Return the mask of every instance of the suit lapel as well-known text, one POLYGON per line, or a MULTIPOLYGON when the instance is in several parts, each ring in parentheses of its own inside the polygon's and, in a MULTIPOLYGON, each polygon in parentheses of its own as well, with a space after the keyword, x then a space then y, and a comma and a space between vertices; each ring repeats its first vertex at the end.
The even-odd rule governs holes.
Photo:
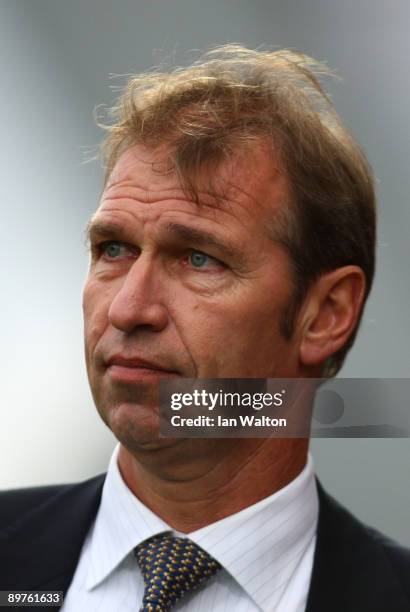
POLYGON ((394 612, 408 612, 408 601, 386 555, 383 548, 370 533, 369 529, 364 526, 334 500, 326 494, 318 482, 319 502, 319 517, 316 547, 311 582, 306 612, 378 612, 393 610, 392 603, 394 601, 394 612))
POLYGON ((103 483, 106 476, 102 475, 83 483, 61 487, 58 491, 39 506, 24 515, 0 534, 0 566, 2 557, 7 560, 1 582, 10 590, 67 590, 74 573, 84 540, 97 512, 100 503, 103 483))

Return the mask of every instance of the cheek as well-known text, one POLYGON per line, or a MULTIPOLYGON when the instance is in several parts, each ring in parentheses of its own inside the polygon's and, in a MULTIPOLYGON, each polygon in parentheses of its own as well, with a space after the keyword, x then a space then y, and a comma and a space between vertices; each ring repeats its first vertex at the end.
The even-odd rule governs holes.
POLYGON ((176 312, 173 318, 179 333, 197 365, 215 363, 219 364, 238 359, 243 355, 243 351, 249 351, 259 337, 261 332, 267 325, 266 321, 269 320, 272 329, 272 316, 268 317, 265 312, 251 313, 248 305, 236 300, 229 301, 225 299, 218 301, 202 301, 190 304, 186 301, 185 315, 182 321, 181 312, 176 312))
POLYGON ((265 292, 256 300, 247 295, 224 297, 218 300, 203 300, 193 303, 185 302, 186 307, 184 321, 181 320, 181 313, 175 313, 174 319, 194 362, 202 373, 214 372, 218 375, 223 374, 237 376, 243 374, 254 375, 256 370, 261 370, 279 356, 283 354, 286 344, 280 333, 279 326, 280 309, 278 303, 267 302, 265 292))
POLYGON ((110 296, 96 281, 87 281, 83 291, 83 307, 84 331, 87 355, 92 351, 108 324, 108 314, 110 302, 110 296))

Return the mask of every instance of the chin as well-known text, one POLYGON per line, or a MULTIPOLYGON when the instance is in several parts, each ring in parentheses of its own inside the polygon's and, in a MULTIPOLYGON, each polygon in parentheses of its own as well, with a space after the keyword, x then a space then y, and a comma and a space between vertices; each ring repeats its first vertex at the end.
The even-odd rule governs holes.
POLYGON ((128 403, 123 403, 109 409, 103 418, 105 422, 118 440, 132 455, 140 452, 160 449, 173 445, 176 441, 170 438, 166 438, 160 437, 159 424, 159 410, 157 406, 150 406, 128 403))

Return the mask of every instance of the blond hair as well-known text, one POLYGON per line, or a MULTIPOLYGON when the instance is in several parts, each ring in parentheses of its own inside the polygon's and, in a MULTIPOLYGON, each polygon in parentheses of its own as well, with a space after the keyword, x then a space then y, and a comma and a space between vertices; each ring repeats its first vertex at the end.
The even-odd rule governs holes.
MULTIPOLYGON (((366 275, 366 298, 372 285, 375 260, 375 195, 371 170, 361 149, 343 126, 329 98, 323 90, 318 77, 329 72, 326 66, 303 54, 288 50, 267 51, 251 50, 238 45, 226 45, 210 51, 189 67, 175 68, 167 72, 159 71, 137 75, 130 78, 116 105, 111 110, 111 123, 105 126, 107 136, 102 147, 108 178, 119 156, 135 143, 154 148, 165 145, 169 156, 166 167, 174 169, 186 190, 198 201, 198 178, 205 168, 216 168, 240 147, 246 147, 261 139, 268 141, 279 155, 289 180, 290 190, 290 203, 277 227, 275 236, 289 252, 295 272, 295 289, 293 299, 281 322, 283 334, 290 339, 293 332, 295 318, 311 283, 325 272, 349 264, 359 265, 366 275)), ((323 376, 334 376, 340 368, 357 332, 357 328, 348 343, 325 363, 323 376)))

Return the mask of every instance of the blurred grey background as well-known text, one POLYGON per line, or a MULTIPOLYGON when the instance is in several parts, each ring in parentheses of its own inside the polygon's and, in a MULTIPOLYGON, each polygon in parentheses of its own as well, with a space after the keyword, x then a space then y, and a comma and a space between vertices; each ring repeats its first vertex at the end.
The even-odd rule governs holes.
MULTIPOLYGON (((409 206, 410 98, 410 3, 404 0, 209 0, 202 3, 192 0, 69 0, 4 0, 0 3, 1 121, 1 304, 1 444, 0 488, 79 480, 104 471, 115 441, 96 416, 85 376, 82 343, 81 291, 88 261, 82 239, 85 222, 98 203, 102 173, 99 163, 82 163, 102 137, 92 120, 93 106, 114 101, 113 87, 125 82, 109 76, 145 70, 168 56, 178 63, 187 63, 191 58, 189 51, 229 42, 240 42, 249 46, 270 45, 296 48, 327 62, 344 79, 330 87, 338 112, 366 150, 378 180, 379 214, 378 273, 358 339, 341 375, 355 377, 408 377, 410 360, 409 206)), ((314 440, 312 447, 317 471, 325 486, 358 516, 401 541, 410 545, 410 439, 398 440, 314 440)))

